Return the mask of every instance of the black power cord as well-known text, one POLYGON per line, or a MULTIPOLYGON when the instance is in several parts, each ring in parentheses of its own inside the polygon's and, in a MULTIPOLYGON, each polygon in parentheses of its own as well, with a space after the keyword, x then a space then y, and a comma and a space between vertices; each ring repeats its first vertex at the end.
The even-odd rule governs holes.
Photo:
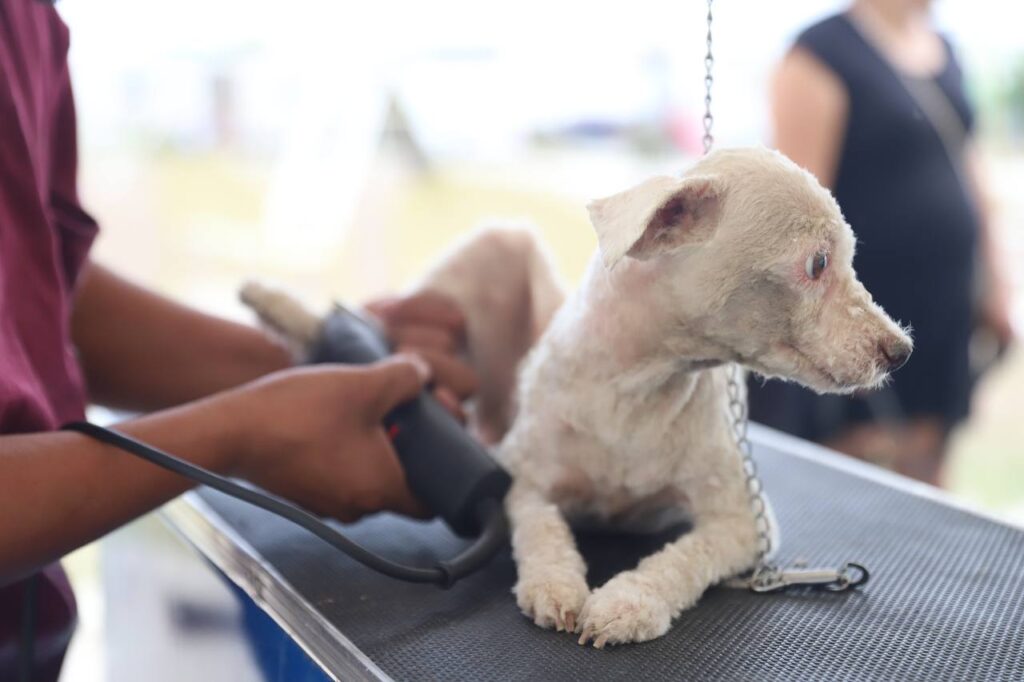
POLYGON ((477 505, 476 514, 481 533, 465 551, 450 560, 438 562, 434 567, 414 567, 397 563, 375 554, 338 532, 319 518, 300 508, 279 498, 238 484, 227 478, 195 465, 115 431, 86 422, 73 422, 62 426, 63 430, 78 432, 146 460, 156 465, 289 520, 369 568, 387 576, 408 582, 436 584, 447 588, 461 578, 478 570, 503 547, 508 535, 507 521, 499 499, 484 499, 477 505))

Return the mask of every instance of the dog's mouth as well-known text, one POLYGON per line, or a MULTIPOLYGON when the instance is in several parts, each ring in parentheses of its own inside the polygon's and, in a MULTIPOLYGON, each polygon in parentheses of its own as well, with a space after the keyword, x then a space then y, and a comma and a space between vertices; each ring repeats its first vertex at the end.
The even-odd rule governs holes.
POLYGON ((762 359, 740 353, 734 353, 733 361, 745 366, 765 376, 792 380, 814 389, 844 392, 855 389, 842 381, 831 372, 812 360, 807 354, 790 344, 781 344, 776 348, 788 357, 788 362, 768 363, 762 359))
POLYGON ((797 346, 790 344, 784 344, 785 348, 804 361, 804 365, 819 376, 835 386, 841 388, 845 388, 848 383, 841 380, 832 372, 813 360, 808 354, 801 350, 797 346))
MULTIPOLYGON (((841 377, 792 343, 782 343, 777 346, 783 355, 789 357, 789 362, 780 363, 788 366, 784 368, 776 368, 766 367, 770 373, 799 382, 815 390, 832 392, 845 393, 851 392, 861 386, 862 382, 841 377)), ((755 363, 755 367, 762 363, 755 363)))
MULTIPOLYGON (((768 377, 776 377, 795 381, 817 391, 842 394, 851 393, 859 389, 874 387, 886 379, 887 373, 873 361, 865 377, 838 373, 791 342, 780 342, 775 347, 775 353, 770 352, 762 357, 748 355, 733 349, 726 354, 731 357, 729 361, 737 362, 768 377)), ((708 361, 707 365, 712 366, 722 361, 714 362, 708 361)))
MULTIPOLYGON (((784 344, 784 348, 803 361, 801 366, 811 372, 822 384, 819 388, 826 388, 831 391, 841 393, 849 393, 859 389, 872 388, 883 382, 889 374, 875 362, 871 362, 870 371, 863 377, 842 377, 815 360, 809 354, 792 344, 784 344)), ((794 378, 799 380, 799 376, 794 378)))

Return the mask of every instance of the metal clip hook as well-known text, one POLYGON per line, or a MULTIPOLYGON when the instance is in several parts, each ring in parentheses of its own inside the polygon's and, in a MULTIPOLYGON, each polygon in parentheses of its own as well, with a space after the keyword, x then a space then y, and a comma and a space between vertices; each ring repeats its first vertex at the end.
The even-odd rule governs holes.
POLYGON ((780 591, 790 587, 801 586, 835 592, 839 592, 865 584, 870 576, 869 571, 860 564, 849 562, 837 569, 783 569, 773 566, 766 566, 756 571, 749 579, 748 586, 751 591, 765 593, 780 591))

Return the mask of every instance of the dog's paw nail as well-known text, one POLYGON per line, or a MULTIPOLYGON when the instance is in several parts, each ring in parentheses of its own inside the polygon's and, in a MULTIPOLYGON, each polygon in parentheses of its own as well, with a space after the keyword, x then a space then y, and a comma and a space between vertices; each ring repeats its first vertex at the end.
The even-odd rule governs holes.
POLYGON ((592 594, 579 617, 585 635, 580 638, 581 645, 593 638, 594 648, 603 648, 608 644, 615 644, 646 641, 661 636, 668 630, 672 615, 668 604, 657 594, 638 587, 625 579, 617 582, 610 582, 592 594))
POLYGON ((583 632, 578 641, 578 645, 584 646, 587 644, 592 634, 592 628, 588 627, 583 630, 583 632))
POLYGON ((522 611, 540 627, 553 628, 560 632, 566 631, 573 632, 576 628, 576 617, 590 593, 583 576, 559 574, 521 581, 515 588, 517 601, 522 611))

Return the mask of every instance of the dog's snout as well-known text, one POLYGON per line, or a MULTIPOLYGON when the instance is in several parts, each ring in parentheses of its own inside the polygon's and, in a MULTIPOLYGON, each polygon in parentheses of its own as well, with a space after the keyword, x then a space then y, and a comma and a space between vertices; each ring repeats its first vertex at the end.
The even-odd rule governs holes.
POLYGON ((906 363, 910 356, 912 351, 912 346, 905 340, 898 338, 892 338, 892 339, 880 341, 878 347, 880 353, 889 372, 893 372, 901 367, 906 363))

